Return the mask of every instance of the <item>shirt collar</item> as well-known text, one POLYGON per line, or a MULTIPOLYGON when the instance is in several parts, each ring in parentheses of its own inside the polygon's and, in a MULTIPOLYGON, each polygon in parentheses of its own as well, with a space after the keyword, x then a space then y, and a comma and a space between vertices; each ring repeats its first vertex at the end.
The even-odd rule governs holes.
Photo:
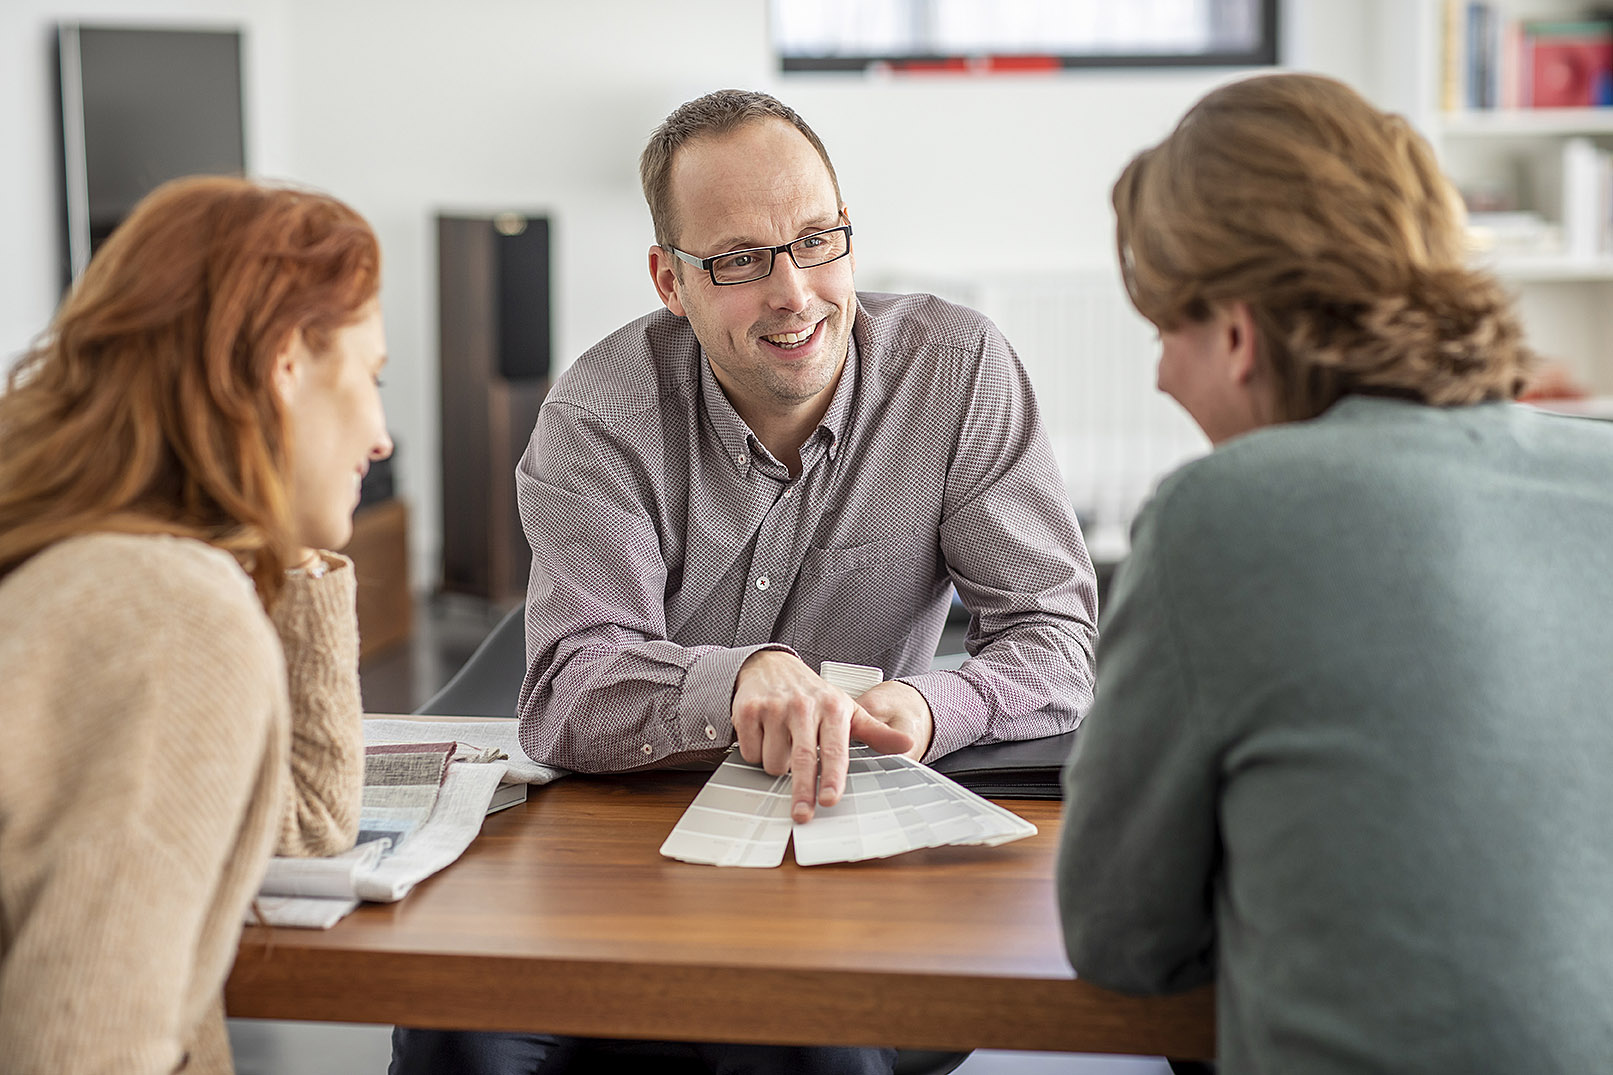
MULTIPOLYGON (((700 390, 717 439, 724 453, 741 473, 749 468, 753 458, 757 457, 770 466, 782 468, 738 413, 716 379, 703 347, 699 351, 700 390)), ((838 454, 850 416, 855 395, 858 369, 858 351, 854 335, 848 339, 847 358, 827 411, 814 432, 803 446, 803 461, 810 452, 814 441, 820 439, 831 458, 838 454)))
POLYGON ((757 449, 765 450, 743 419, 737 413, 715 377, 702 346, 698 351, 700 392, 716 438, 725 456, 742 473, 749 469, 753 443, 757 449))

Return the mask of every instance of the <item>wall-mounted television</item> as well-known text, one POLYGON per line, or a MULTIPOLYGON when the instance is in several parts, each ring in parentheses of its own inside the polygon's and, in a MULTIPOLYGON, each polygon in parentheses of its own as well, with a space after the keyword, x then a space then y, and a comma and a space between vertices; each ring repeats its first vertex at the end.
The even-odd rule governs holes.
POLYGON ((60 92, 64 197, 65 284, 82 273, 93 252, 144 195, 168 179, 190 174, 243 174, 246 170, 242 93, 241 35, 238 31, 131 28, 60 24, 56 36, 60 92))

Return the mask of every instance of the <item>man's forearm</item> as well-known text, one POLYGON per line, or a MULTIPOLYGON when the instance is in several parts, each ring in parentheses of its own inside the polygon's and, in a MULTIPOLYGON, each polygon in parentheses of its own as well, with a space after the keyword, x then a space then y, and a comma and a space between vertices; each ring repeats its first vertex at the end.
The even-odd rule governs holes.
POLYGON ((734 741, 729 708, 737 668, 757 648, 683 647, 664 640, 644 640, 625 645, 612 642, 600 633, 564 640, 531 666, 519 702, 522 747, 534 761, 582 772, 616 772, 675 763, 717 754, 734 741))
POLYGON ((957 669, 925 673, 902 678, 923 693, 934 715, 934 731, 926 762, 975 743, 1028 739, 1063 733, 1075 727, 1091 706, 1094 694, 1092 646, 1079 632, 1061 623, 1035 622, 1004 631, 957 669))

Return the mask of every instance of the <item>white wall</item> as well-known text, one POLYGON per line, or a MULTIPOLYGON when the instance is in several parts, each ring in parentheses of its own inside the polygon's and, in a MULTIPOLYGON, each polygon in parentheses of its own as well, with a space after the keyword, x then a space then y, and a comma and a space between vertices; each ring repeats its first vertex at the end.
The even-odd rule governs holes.
POLYGON ((246 105, 247 151, 254 167, 281 170, 288 168, 285 75, 284 0, 98 0, 70 5, 56 0, 4 0, 0 5, 0 147, 5 147, 6 165, 0 169, 0 369, 4 369, 46 325, 59 297, 59 151, 53 62, 57 22, 192 28, 245 28, 244 76, 251 88, 246 105))
MULTIPOLYGON (((636 160, 646 134, 676 104, 720 85, 772 90, 803 113, 828 144, 857 226, 859 275, 865 286, 881 277, 1106 265, 1112 256, 1107 187, 1131 153, 1163 135, 1190 102, 1234 71, 1136 71, 997 78, 780 76, 768 54, 763 0, 292 0, 130 0, 73 6, 51 0, 7 0, 0 10, 0 144, 19 150, 0 181, 0 354, 13 357, 44 326, 55 303, 55 139, 47 45, 53 20, 236 23, 248 30, 249 148, 255 171, 319 185, 354 204, 380 233, 386 260, 383 295, 392 361, 384 396, 399 446, 399 483, 414 507, 416 579, 423 586, 435 577, 438 548, 434 213, 442 209, 531 209, 551 213, 556 237, 555 344, 565 360, 656 302, 643 266, 651 232, 637 187, 636 160)), ((1293 0, 1285 5, 1287 54, 1293 65, 1338 74, 1372 92, 1376 4, 1337 0, 1293 0)))

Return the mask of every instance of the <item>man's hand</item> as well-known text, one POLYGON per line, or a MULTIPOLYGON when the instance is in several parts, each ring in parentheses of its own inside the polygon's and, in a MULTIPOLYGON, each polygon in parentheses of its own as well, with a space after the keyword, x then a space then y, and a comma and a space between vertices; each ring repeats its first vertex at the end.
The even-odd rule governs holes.
POLYGON ((855 738, 885 753, 909 752, 915 745, 910 734, 889 721, 878 720, 839 689, 823 680, 794 655, 780 650, 761 650, 751 655, 739 668, 731 708, 731 718, 743 759, 774 775, 792 773, 792 819, 798 822, 810 821, 815 805, 831 806, 838 802, 846 781, 850 738, 855 738))
POLYGON ((887 753, 901 753, 919 762, 928 749, 933 735, 933 716, 925 696, 915 688, 899 680, 888 680, 875 685, 857 699, 858 705, 872 717, 892 729, 903 733, 911 739, 912 747, 901 751, 891 750, 887 753))

